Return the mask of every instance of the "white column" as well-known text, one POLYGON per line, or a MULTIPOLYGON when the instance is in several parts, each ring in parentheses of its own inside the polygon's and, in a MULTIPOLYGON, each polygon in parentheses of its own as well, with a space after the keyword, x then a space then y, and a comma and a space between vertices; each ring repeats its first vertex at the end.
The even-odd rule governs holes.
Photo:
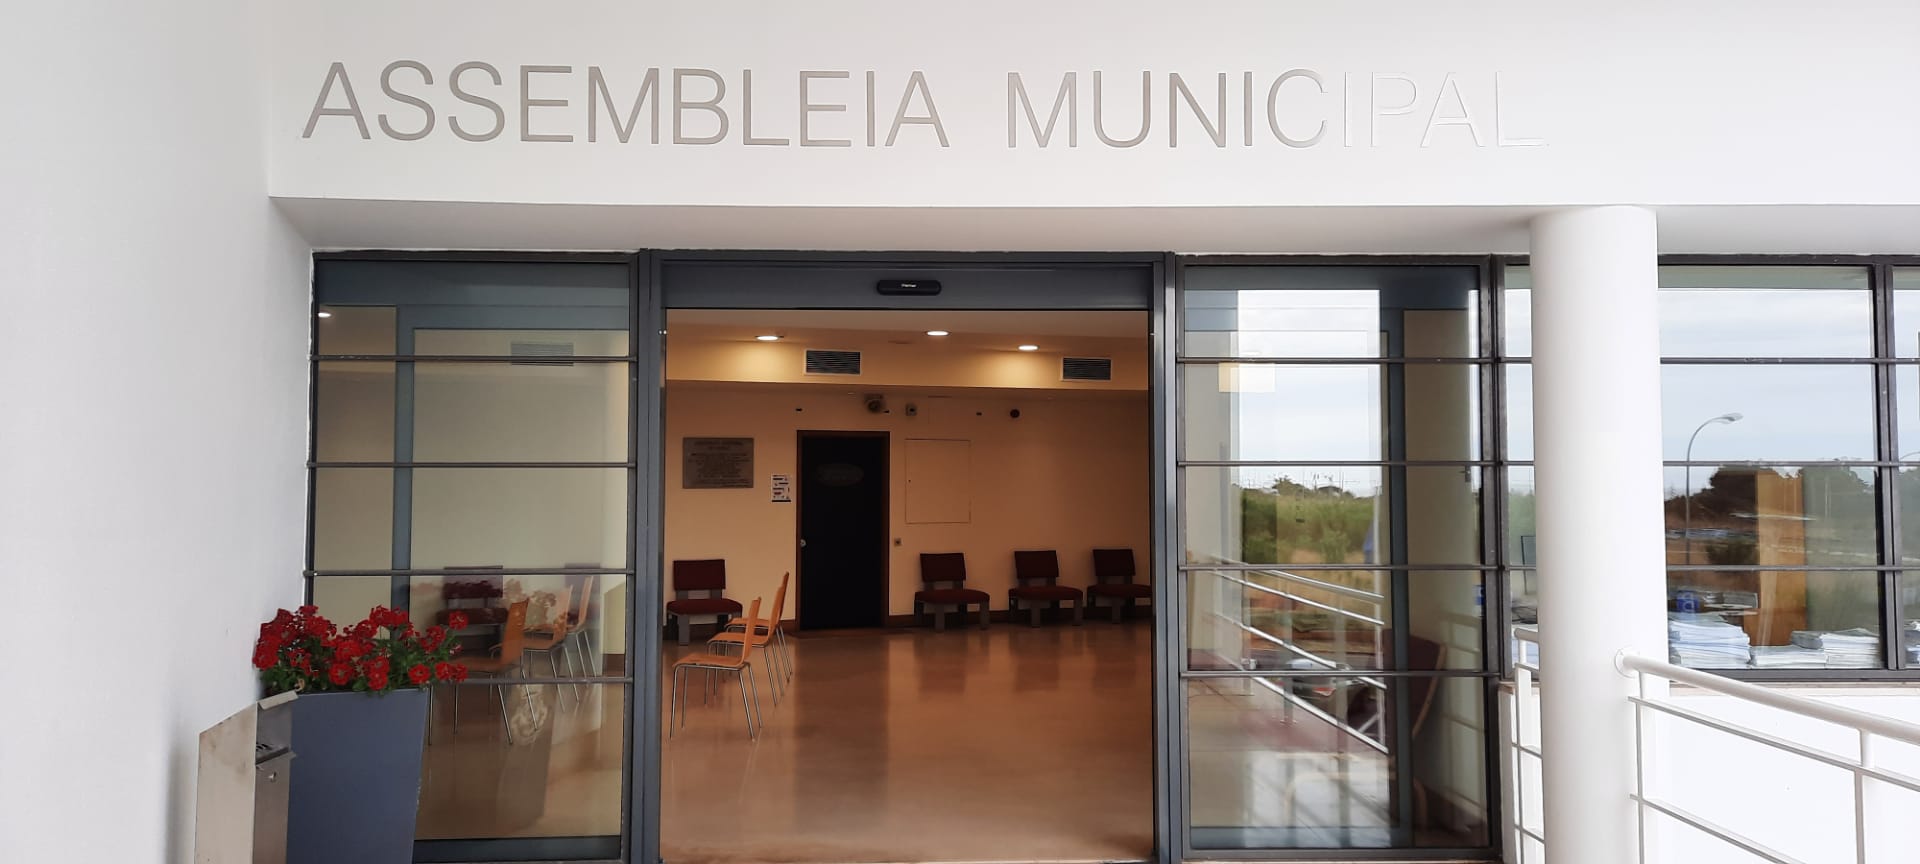
POLYGON ((1542 215, 1532 222, 1533 346, 1541 665, 1544 831, 1554 864, 1630 864, 1638 856, 1632 792, 1635 738, 1629 679, 1616 672, 1615 657, 1622 648, 1665 659, 1663 518, 1655 217, 1637 207, 1595 207, 1542 215))

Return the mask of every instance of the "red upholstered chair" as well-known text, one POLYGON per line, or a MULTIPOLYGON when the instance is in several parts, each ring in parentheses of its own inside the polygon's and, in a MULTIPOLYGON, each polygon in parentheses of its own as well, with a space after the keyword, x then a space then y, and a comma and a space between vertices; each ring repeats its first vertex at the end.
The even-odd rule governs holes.
POLYGON ((714 617, 724 631, 728 619, 741 614, 742 608, 740 602, 722 597, 725 586, 725 561, 721 559, 677 560, 673 562, 671 575, 675 598, 666 604, 667 612, 677 625, 678 645, 689 645, 691 636, 690 626, 692 617, 714 617))
POLYGON ((1057 608, 1062 601, 1072 603, 1074 625, 1082 624, 1083 594, 1078 588, 1056 585, 1060 574, 1055 550, 1014 551, 1015 575, 1016 586, 1009 590, 1009 615, 1024 602, 1030 612, 1030 626, 1039 627, 1042 606, 1057 608))
POLYGON ((1132 549, 1093 549, 1093 558, 1095 582, 1087 588, 1088 602, 1095 605, 1102 598, 1107 599, 1113 611, 1113 621, 1118 624, 1136 600, 1146 600, 1152 597, 1151 585, 1133 583, 1132 579, 1136 572, 1132 549))
POLYGON ((982 630, 989 626, 990 595, 983 591, 963 587, 966 577, 964 553, 922 553, 920 557, 921 576, 925 588, 914 595, 915 619, 919 619, 923 612, 932 612, 935 630, 944 630, 945 613, 950 609, 965 614, 965 606, 978 604, 982 630))

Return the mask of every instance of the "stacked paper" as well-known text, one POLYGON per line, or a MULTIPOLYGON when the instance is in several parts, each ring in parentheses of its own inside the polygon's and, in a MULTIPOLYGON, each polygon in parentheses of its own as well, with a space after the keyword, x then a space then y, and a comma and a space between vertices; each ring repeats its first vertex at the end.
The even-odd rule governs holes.
POLYGON ((1712 614, 1669 613, 1669 642, 1671 662, 1693 668, 1739 668, 1747 666, 1751 658, 1750 639, 1744 630, 1712 614))
POLYGON ((1803 648, 1818 648, 1825 652, 1827 669, 1866 669, 1879 668, 1882 664, 1880 657, 1880 640, 1877 634, 1861 627, 1840 631, 1795 631, 1792 635, 1792 643, 1803 648))
POLYGON ((1752 648, 1752 667, 1758 669, 1827 669, 1828 659, 1825 649, 1804 647, 1797 645, 1784 646, 1756 646, 1752 648))

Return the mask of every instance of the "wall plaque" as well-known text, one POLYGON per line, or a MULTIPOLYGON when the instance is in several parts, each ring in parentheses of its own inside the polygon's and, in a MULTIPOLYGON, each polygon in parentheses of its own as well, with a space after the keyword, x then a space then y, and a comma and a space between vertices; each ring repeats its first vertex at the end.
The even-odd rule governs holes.
POLYGON ((683 456, 682 489, 753 489, 753 438, 699 438, 689 437, 683 439, 683 456))

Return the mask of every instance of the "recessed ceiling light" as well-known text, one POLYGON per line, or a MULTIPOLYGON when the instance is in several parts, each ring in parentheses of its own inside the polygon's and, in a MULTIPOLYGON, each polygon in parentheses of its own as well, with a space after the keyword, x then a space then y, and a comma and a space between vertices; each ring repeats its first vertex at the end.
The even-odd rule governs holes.
POLYGON ((332 317, 332 312, 325 310, 321 310, 317 312, 317 318, 328 318, 332 317))
POLYGON ((755 338, 759 341, 766 342, 771 342, 778 341, 781 337, 778 335, 767 334, 769 335, 760 335, 755 338))
POLYGON ((926 335, 933 337, 942 337, 950 335, 948 330, 931 330, 926 331, 926 335))
POLYGON ((1023 344, 1018 346, 1018 350, 1026 352, 1038 351, 1038 346, 1031 344, 1023 344))

